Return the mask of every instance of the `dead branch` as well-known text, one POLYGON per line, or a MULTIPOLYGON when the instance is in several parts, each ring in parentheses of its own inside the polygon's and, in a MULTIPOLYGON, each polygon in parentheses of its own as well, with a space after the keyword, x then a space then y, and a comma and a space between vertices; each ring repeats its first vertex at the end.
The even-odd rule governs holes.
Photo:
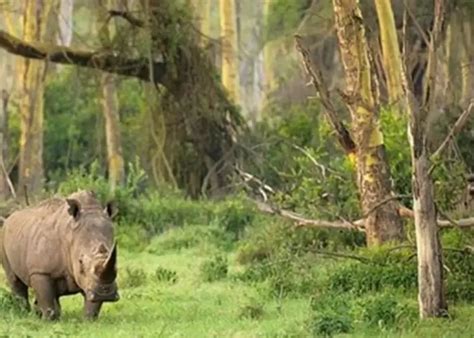
POLYGON ((145 23, 141 20, 132 15, 130 12, 126 11, 113 10, 109 10, 109 12, 110 18, 115 17, 120 17, 124 19, 130 23, 131 25, 136 26, 142 28, 145 26, 145 23))
POLYGON ((308 74, 311 78, 312 83, 319 95, 320 100, 325 109, 325 114, 336 132, 339 143, 347 153, 355 153, 356 147, 354 142, 348 130, 339 118, 335 108, 330 98, 329 92, 325 84, 321 73, 319 69, 315 68, 311 60, 310 53, 303 45, 303 40, 301 36, 295 34, 296 48, 301 55, 303 60, 303 64, 308 74))
POLYGON ((26 42, 4 31, 0 30, 0 48, 4 49, 12 54, 32 59, 43 60, 66 65, 75 65, 89 68, 93 68, 107 72, 121 75, 135 77, 148 82, 152 77, 155 83, 160 84, 164 84, 166 68, 166 63, 154 61, 150 64, 148 58, 129 58, 121 56, 116 52, 112 51, 90 51, 78 50, 67 47, 41 44, 41 43, 33 43, 26 42))
POLYGON ((295 226, 300 227, 329 228, 350 229, 365 231, 361 228, 363 225, 363 219, 352 223, 346 222, 331 221, 310 219, 298 214, 291 211, 278 208, 271 205, 260 201, 252 200, 256 205, 258 210, 270 214, 274 215, 278 215, 284 218, 287 218, 295 222, 295 226))
MULTIPOLYGON (((289 219, 295 223, 295 227, 323 228, 342 229, 355 230, 365 232, 364 225, 364 218, 353 221, 348 221, 344 220, 340 221, 331 221, 316 219, 311 219, 294 212, 276 207, 264 202, 251 199, 255 204, 259 211, 273 215, 277 215, 283 218, 289 219)), ((444 220, 438 219, 437 222, 438 227, 443 228, 450 228, 454 227, 465 228, 474 227, 474 217, 467 218, 456 220, 444 220)), ((413 211, 403 206, 399 206, 399 213, 401 217, 413 219, 414 215, 413 211)), ((379 203, 378 207, 389 201, 388 199, 379 203)), ((401 198, 401 196, 393 196, 390 200, 393 200, 397 198, 401 198)))
POLYGON ((387 203, 388 203, 394 200, 397 200, 405 198, 410 197, 410 195, 397 195, 393 196, 390 196, 378 203, 374 206, 367 212, 363 215, 363 218, 366 218, 376 210, 387 203))
POLYGON ((471 112, 474 110, 474 99, 472 99, 469 105, 459 117, 445 139, 436 151, 432 154, 431 158, 434 159, 440 156, 441 154, 445 149, 449 143, 455 136, 457 134, 463 129, 467 122, 471 112))

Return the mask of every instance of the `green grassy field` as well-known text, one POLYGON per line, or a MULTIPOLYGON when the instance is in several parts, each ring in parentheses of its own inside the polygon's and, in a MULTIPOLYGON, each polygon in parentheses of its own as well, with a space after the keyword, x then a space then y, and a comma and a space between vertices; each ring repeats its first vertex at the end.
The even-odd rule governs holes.
MULTIPOLYGON (((13 311, 0 312, 0 337, 205 337, 311 337, 308 324, 311 313, 309 297, 271 297, 262 292, 263 284, 246 284, 231 277, 240 268, 235 262, 233 249, 226 252, 229 260, 229 270, 228 277, 214 282, 204 282, 200 268, 201 264, 215 254, 217 249, 211 245, 199 245, 191 248, 164 250, 158 254, 143 252, 134 253, 120 250, 119 263, 119 280, 121 299, 118 303, 105 305, 99 319, 94 322, 85 321, 82 317, 82 300, 80 296, 66 297, 62 299, 63 314, 60 321, 52 323, 42 321, 33 314, 24 314, 13 311), (158 280, 156 276, 157 267, 165 268, 176 272, 176 282, 158 280), (143 280, 143 272, 147 276, 143 280)), ((457 306, 452 309, 453 319, 428 321, 412 326, 408 329, 394 328, 387 331, 367 326, 363 323, 357 323, 351 333, 340 337, 474 337, 473 306, 457 306)), ((5 287, 4 277, 0 274, 0 287, 5 287)))

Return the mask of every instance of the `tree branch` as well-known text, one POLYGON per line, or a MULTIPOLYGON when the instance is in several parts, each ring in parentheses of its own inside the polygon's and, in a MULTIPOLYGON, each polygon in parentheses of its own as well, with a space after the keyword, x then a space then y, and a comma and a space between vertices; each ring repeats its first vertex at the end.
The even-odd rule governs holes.
POLYGON ((112 51, 104 51, 100 52, 76 50, 68 47, 51 46, 38 43, 28 43, 4 31, 0 30, 0 48, 4 49, 10 53, 27 58, 41 60, 47 60, 54 63, 69 65, 75 65, 90 68, 94 68, 103 71, 120 75, 135 77, 148 82, 152 77, 155 82, 163 84, 166 70, 166 64, 162 62, 152 62, 153 74, 150 74, 150 67, 148 58, 129 58, 121 56, 112 51))
POLYGON ((110 17, 120 17, 124 19, 130 23, 131 25, 143 28, 145 25, 143 21, 139 19, 134 16, 129 12, 125 11, 113 10, 109 10, 109 13, 110 17))
POLYGON ((315 69, 312 63, 309 51, 303 46, 302 36, 295 35, 296 47, 299 53, 301 54, 305 68, 308 74, 312 78, 312 83, 319 95, 320 100, 325 109, 325 114, 337 134, 338 141, 347 153, 355 153, 356 147, 354 142, 349 132, 337 115, 336 109, 332 103, 327 87, 324 83, 321 72, 317 69, 315 69))
POLYGON ((438 157, 445 149, 449 143, 454 137, 455 135, 461 131, 467 122, 471 112, 473 110, 474 106, 474 98, 473 98, 468 106, 460 116, 438 149, 433 153, 432 158, 433 159, 438 157))

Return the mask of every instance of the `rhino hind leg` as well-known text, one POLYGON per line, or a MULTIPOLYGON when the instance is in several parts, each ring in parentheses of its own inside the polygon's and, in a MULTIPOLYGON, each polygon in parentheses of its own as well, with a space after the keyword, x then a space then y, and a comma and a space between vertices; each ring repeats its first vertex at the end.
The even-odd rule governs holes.
POLYGON ((6 258, 2 261, 7 281, 11 289, 13 294, 21 299, 24 303, 25 308, 30 311, 30 306, 28 296, 28 286, 21 281, 14 273, 10 267, 8 260, 6 258))
POLYGON ((88 300, 84 300, 84 315, 86 319, 93 320, 98 318, 101 309, 102 303, 103 302, 92 302, 88 300))
POLYGON ((34 290, 36 295, 36 306, 39 310, 43 319, 50 320, 54 320, 59 319, 60 315, 60 311, 59 302, 55 290, 54 283, 48 275, 34 274, 30 279, 31 286, 34 290))

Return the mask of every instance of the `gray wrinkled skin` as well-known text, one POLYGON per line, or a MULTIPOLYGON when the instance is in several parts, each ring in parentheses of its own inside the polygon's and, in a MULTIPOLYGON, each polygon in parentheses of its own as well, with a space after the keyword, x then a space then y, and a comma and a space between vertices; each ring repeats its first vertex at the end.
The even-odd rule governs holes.
POLYGON ((84 297, 84 313, 87 318, 97 318, 103 302, 113 302, 119 299, 116 282, 116 258, 117 250, 114 240, 114 227, 112 221, 112 209, 109 204, 104 210, 93 193, 88 191, 79 191, 65 198, 53 198, 36 205, 13 213, 6 219, 0 234, 0 258, 10 287, 13 293, 21 297, 25 302, 25 306, 29 309, 28 288, 33 288, 36 296, 35 309, 44 319, 58 319, 60 315, 60 305, 59 300, 61 296, 81 293, 84 297))

